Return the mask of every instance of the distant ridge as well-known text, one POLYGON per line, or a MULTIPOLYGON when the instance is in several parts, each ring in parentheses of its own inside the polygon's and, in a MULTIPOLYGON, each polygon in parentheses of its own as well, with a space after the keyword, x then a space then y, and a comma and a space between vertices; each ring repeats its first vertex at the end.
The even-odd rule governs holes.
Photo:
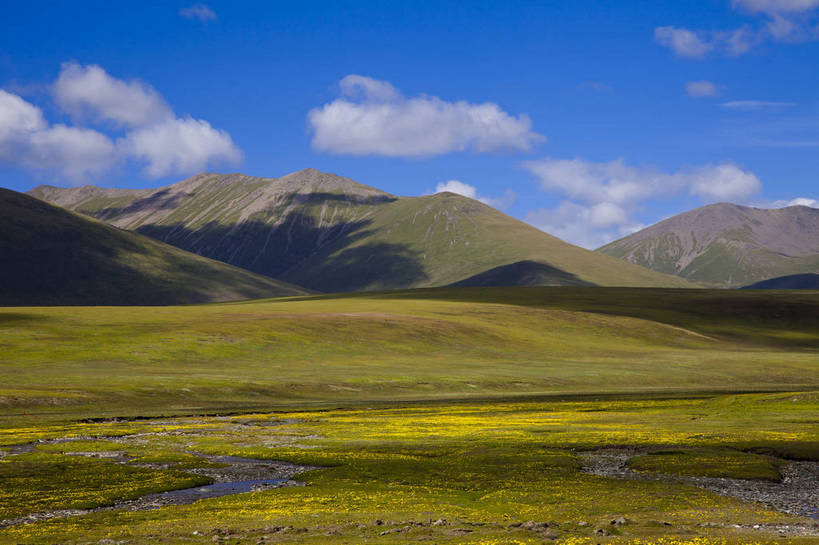
POLYGON ((727 204, 716 204, 695 209, 675 216, 602 247, 598 251, 668 274, 672 274, 713 287, 740 287, 767 279, 794 274, 819 272, 819 209, 797 206, 778 209, 763 209, 727 204))
POLYGON ((745 287, 745 289, 792 289, 819 290, 819 274, 797 274, 765 280, 745 287))
POLYGON ((525 262, 530 270, 518 282, 536 282, 540 285, 583 285, 693 287, 691 283, 568 244, 477 201, 450 192, 418 197, 399 197, 336 175, 308 168, 277 179, 252 177, 239 174, 201 174, 167 187, 154 190, 117 190, 89 186, 67 190, 43 185, 29 192, 33 196, 99 218, 116 226, 145 234, 189 251, 322 292, 390 289, 449 285, 488 273, 474 282, 515 282, 514 274, 489 274, 491 270, 525 262))
POLYGON ((104 223, 7 189, 0 190, 0 305, 159 305, 224 301, 254 298, 299 295, 307 293, 300 288, 183 251, 141 235, 115 228, 104 223))

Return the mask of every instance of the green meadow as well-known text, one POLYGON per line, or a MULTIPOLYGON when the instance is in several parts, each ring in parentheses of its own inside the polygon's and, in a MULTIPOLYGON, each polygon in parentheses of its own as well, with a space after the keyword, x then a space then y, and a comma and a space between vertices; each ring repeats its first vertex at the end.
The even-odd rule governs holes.
POLYGON ((6 543, 470 543, 488 545, 545 543, 718 544, 722 543, 819 543, 819 520, 694 486, 693 478, 728 478, 775 486, 793 461, 819 462, 819 293, 595 288, 451 288, 334 296, 320 296, 182 307, 0 308, 0 520, 60 510, 109 506, 150 493, 208 483, 196 470, 210 464, 202 455, 227 455, 317 466, 295 478, 306 485, 268 489, 150 510, 108 510, 0 528, 0 542, 6 543), (625 479, 588 473, 588 458, 611 448, 633 449, 627 468, 643 478, 625 479))

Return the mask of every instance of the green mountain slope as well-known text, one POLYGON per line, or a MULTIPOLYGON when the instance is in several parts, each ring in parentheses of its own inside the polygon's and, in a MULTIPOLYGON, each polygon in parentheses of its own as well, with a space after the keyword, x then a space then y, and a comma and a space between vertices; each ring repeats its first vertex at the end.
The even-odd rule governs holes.
MULTIPOLYGON (((584 285, 690 287, 690 283, 565 243, 475 200, 449 193, 418 197, 398 197, 339 176, 308 169, 277 179, 233 175, 201 174, 171 186, 155 190, 120 190, 91 187, 64 189, 42 186, 31 191, 31 195, 107 221, 121 228, 137 231, 184 249, 260 273, 320 291, 349 291, 449 285, 500 267, 528 261, 538 265, 537 282, 542 285, 584 285)), ((489 275, 477 281, 519 284, 513 274, 489 275)))
POLYGON ((672 274, 713 287, 739 287, 770 278, 794 274, 819 272, 819 209, 797 206, 779 209, 761 209, 728 204, 715 204, 680 214, 602 247, 599 251, 666 274, 672 274))
POLYGON ((819 290, 819 274, 797 274, 774 278, 762 281, 745 287, 745 289, 792 289, 819 290))
POLYGON ((305 294, 305 290, 209 259, 195 255, 131 232, 121 230, 87 217, 10 190, 0 188, 0 305, 80 304, 85 305, 149 305, 206 302, 305 294))

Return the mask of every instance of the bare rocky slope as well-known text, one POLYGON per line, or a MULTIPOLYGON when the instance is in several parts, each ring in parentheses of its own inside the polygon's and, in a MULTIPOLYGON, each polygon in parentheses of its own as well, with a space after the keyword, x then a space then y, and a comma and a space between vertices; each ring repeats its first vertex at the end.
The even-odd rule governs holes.
POLYGON ((223 301, 306 294, 304 289, 213 260, 198 256, 138 234, 116 228, 83 215, 71 212, 18 192, 0 188, 0 305, 159 305, 223 301))
POLYGON ((763 209, 727 204, 713 204, 680 214, 602 247, 600 252, 667 274, 673 274, 710 287, 740 287, 764 280, 788 275, 819 272, 819 209, 797 206, 778 209, 763 209))
POLYGON ((91 186, 65 189, 42 185, 29 193, 33 196, 155 238, 192 252, 322 292, 370 290, 447 285, 469 279, 469 285, 580 285, 693 287, 689 282, 566 243, 470 198, 448 193, 417 197, 398 197, 343 177, 307 169, 277 179, 204 173, 164 188, 153 190, 108 189, 91 186))

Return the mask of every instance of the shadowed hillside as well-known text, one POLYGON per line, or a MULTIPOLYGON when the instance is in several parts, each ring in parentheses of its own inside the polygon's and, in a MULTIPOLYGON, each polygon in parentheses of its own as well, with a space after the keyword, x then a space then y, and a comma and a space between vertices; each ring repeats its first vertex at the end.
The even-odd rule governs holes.
POLYGON ((305 294, 302 289, 186 252, 137 234, 115 228, 100 222, 10 190, 0 189, 0 275, 0 304, 5 305, 150 305, 206 302, 305 294))
POLYGON ((770 278, 801 273, 819 272, 819 209, 800 206, 769 210, 726 204, 715 204, 680 214, 602 247, 598 251, 668 274, 672 274, 713 287, 739 287, 770 278))
POLYGON ((485 284, 521 284, 691 287, 690 283, 565 243, 475 200, 449 193, 417 197, 398 197, 342 177, 309 169, 276 179, 231 175, 201 174, 168 187, 155 190, 127 190, 87 187, 66 189, 42 186, 30 191, 32 195, 211 258, 320 291, 358 291, 447 285, 476 277, 485 284), (516 269, 518 263, 528 263, 525 275, 516 269), (490 270, 512 267, 501 275, 490 270))
POLYGON ((745 289, 794 289, 819 290, 819 274, 798 274, 768 279, 745 287, 745 289))

